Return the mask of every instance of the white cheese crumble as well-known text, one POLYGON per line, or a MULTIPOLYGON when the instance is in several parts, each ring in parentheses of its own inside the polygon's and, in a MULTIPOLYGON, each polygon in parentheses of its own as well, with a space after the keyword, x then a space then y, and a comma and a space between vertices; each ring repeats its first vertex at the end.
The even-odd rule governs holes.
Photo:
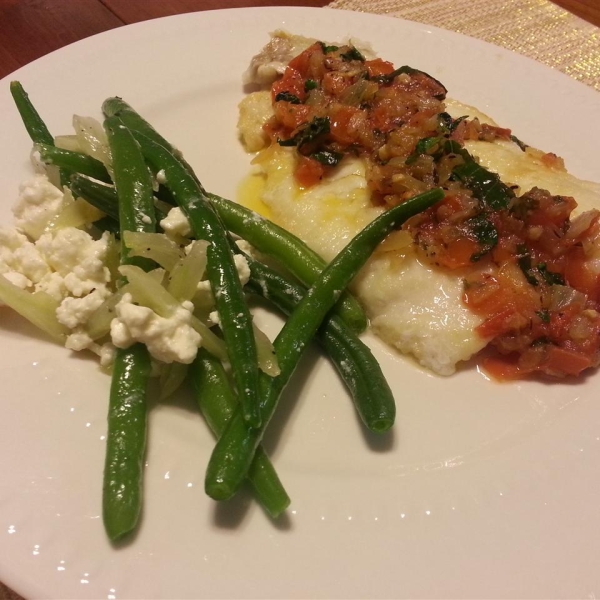
POLYGON ((194 305, 190 302, 185 302, 168 318, 162 317, 149 308, 134 304, 131 294, 125 294, 116 307, 116 318, 111 321, 111 338, 114 345, 120 348, 127 348, 136 342, 144 343, 154 358, 165 363, 178 362, 188 364, 193 361, 201 342, 201 337, 190 324, 194 305))
POLYGON ((246 259, 246 258, 238 254, 234 254, 234 260, 235 266, 237 270, 241 285, 244 286, 247 284, 250 278, 250 268, 246 259))
POLYGON ((63 300, 55 312, 60 323, 71 329, 75 328, 86 323, 92 315, 100 306, 111 293, 106 287, 101 287, 93 291, 81 298, 73 297, 68 297, 63 300))
POLYGON ((42 233, 52 218, 57 215, 62 207, 64 200, 64 193, 50 182, 46 175, 37 174, 32 178, 19 186, 19 197, 12 210, 15 218, 15 224, 17 229, 36 240, 42 233))
POLYGON ((78 297, 84 296, 93 290, 105 287, 110 281, 110 271, 105 264, 109 242, 109 235, 106 231, 99 240, 95 240, 85 231, 71 227, 66 227, 55 232, 42 235, 35 245, 45 257, 47 264, 62 277, 65 288, 72 295, 78 297))
MULTIPOLYGON (((244 286, 248 283, 251 274, 248 262, 244 256, 236 254, 234 256, 234 262, 241 285, 244 286)), ((201 280, 197 286, 198 293, 204 294, 212 296, 212 289, 209 280, 201 280)))
POLYGON ((50 270, 44 258, 34 244, 23 234, 13 228, 0 228, 0 273, 4 275, 15 284, 24 289, 35 283, 39 283, 43 278, 49 274, 50 270))
POLYGON ((169 236, 178 236, 189 237, 191 234, 191 228, 187 217, 179 207, 175 207, 171 209, 166 217, 160 221, 160 225, 164 232, 169 236))

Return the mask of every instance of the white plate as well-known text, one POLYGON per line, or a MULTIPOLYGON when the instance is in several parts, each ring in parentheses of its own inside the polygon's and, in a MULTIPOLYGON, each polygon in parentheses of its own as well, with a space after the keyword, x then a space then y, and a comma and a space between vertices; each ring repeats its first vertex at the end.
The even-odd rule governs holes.
MULTIPOLYGON (((106 540, 99 515, 108 381, 94 363, 48 343, 2 309, 2 430, 0 454, 0 578, 25 596, 54 598, 329 597, 596 597, 600 592, 598 542, 600 531, 600 403, 594 389, 598 374, 575 384, 546 385, 539 383, 491 384, 472 367, 449 379, 433 377, 370 339, 397 394, 399 419, 392 438, 377 440, 361 431, 344 390, 327 362, 314 353, 291 383, 269 444, 279 472, 293 498, 293 507, 281 523, 273 524, 245 497, 218 508, 203 493, 203 470, 213 442, 188 398, 152 409, 144 518, 139 534, 129 545, 115 550, 106 540)), ((235 135, 236 105, 243 95, 240 76, 250 57, 266 42, 268 32, 279 27, 332 41, 350 35, 370 41, 382 57, 428 71, 446 83, 451 95, 486 111, 526 141, 562 155, 574 174, 600 181, 597 141, 600 137, 600 95, 532 61, 478 41, 426 26, 389 18, 332 10, 268 8, 188 14, 112 30, 49 55, 11 75, 22 82, 54 133, 68 132, 72 113, 98 116, 103 98, 121 94, 183 150, 208 188, 230 197, 249 166, 235 135)), ((19 181, 28 176, 29 143, 9 96, 7 79, 0 88, 0 178, 2 222, 8 221, 19 181)))

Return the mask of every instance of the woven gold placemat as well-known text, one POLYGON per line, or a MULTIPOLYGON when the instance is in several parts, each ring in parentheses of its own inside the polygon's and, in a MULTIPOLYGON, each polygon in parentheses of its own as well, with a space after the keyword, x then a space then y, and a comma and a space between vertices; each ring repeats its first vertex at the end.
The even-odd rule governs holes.
POLYGON ((326 7, 394 16, 431 25, 465 34, 515 51, 559 70, 574 78, 600 90, 600 29, 568 12, 547 0, 335 0, 326 7))

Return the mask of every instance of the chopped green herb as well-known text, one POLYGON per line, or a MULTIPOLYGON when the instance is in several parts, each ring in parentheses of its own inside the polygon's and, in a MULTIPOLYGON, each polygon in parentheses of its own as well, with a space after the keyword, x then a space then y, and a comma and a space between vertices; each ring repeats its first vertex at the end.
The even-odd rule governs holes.
POLYGON ((437 129, 443 134, 448 134, 453 132, 460 123, 464 120, 468 118, 466 115, 453 119, 450 114, 446 112, 443 112, 438 115, 438 125, 437 129))
POLYGON ((339 47, 334 45, 327 45, 323 42, 319 42, 321 46, 324 53, 325 54, 327 54, 339 50, 339 47))
POLYGON ((340 162, 344 155, 341 153, 329 150, 321 150, 310 155, 310 157, 316 160, 320 163, 327 166, 336 166, 340 162))
POLYGON ((447 90, 441 82, 425 72, 411 67, 407 65, 404 65, 388 74, 375 77, 373 79, 381 84, 389 84, 398 76, 402 74, 414 75, 419 74, 424 75, 434 81, 444 90, 444 94, 434 95, 436 99, 442 100, 446 97, 447 90))
POLYGON ((432 154, 431 150, 438 149, 442 138, 437 136, 433 136, 420 139, 416 144, 414 152, 406 158, 405 164, 408 165, 413 164, 421 155, 428 154, 432 154))
POLYGON ((537 316, 539 317, 542 322, 547 324, 550 323, 550 314, 548 310, 541 310, 539 311, 535 311, 537 316))
POLYGON ((471 228, 478 242, 481 246, 481 250, 470 257, 471 262, 477 262, 486 254, 492 250, 498 243, 499 238, 497 229, 493 224, 484 214, 481 214, 468 220, 467 223, 471 228))
POLYGON ((517 144, 522 151, 526 151, 529 146, 520 140, 520 139, 513 135, 512 136, 511 134, 510 139, 517 144))
POLYGON ((305 92, 315 89, 318 87, 318 83, 314 80, 310 79, 307 79, 304 84, 304 88, 305 92))
POLYGON ((277 94, 275 98, 275 102, 284 101, 288 102, 292 104, 301 104, 300 100, 297 96, 286 91, 284 91, 277 94))
POLYGON ((518 197, 512 205, 510 211, 515 217, 521 220, 525 220, 529 213, 539 207, 539 201, 532 197, 527 194, 523 194, 522 196, 518 197))
POLYGON ((538 286, 539 284, 538 280, 535 275, 532 265, 531 257, 524 245, 520 245, 517 247, 518 257, 518 264, 525 276, 528 282, 533 286, 538 286))
POLYGON ((548 285, 565 285, 565 281, 562 275, 555 272, 549 271, 545 263, 540 263, 536 266, 538 271, 544 280, 548 285))
POLYGON ((284 146, 297 146, 298 150, 301 151, 302 147, 311 142, 314 142, 317 138, 330 132, 330 122, 329 117, 315 117, 312 121, 297 132, 292 138, 285 140, 278 140, 279 145, 284 146))
POLYGON ((465 186, 473 192, 473 195, 485 205, 493 210, 499 210, 507 208, 510 202, 515 196, 514 191, 503 183, 500 179, 498 175, 479 165, 468 152, 457 143, 453 141, 447 141, 445 147, 446 154, 458 154, 465 159, 465 163, 454 167, 452 172, 454 176, 460 180, 465 186))
POLYGON ((340 55, 343 60, 348 61, 356 60, 359 61, 364 62, 365 58, 359 50, 352 46, 348 51, 343 53, 340 55))

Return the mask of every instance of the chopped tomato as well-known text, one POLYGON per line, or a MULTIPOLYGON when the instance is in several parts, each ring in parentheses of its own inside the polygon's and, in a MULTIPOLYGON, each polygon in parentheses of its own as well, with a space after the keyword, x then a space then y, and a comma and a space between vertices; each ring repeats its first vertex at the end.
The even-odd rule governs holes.
POLYGON ((356 136, 356 132, 352 130, 351 125, 353 117, 360 113, 359 109, 354 107, 339 105, 332 113, 330 117, 330 134, 333 141, 346 145, 352 144, 355 140, 356 136))
POLYGON ((306 94, 304 86, 304 79, 300 73, 300 72, 293 68, 288 66, 282 79, 275 81, 272 86, 271 91, 272 101, 275 102, 277 96, 281 93, 286 92, 296 97, 302 102, 305 98, 306 94))
POLYGON ((295 177, 300 186, 307 188, 317 184, 322 178, 324 174, 324 166, 314 159, 304 156, 299 156, 298 165, 295 172, 295 177))
POLYGON ((372 129, 385 133, 389 131, 393 128, 393 120, 394 116, 386 105, 382 105, 372 109, 370 117, 371 125, 372 129))
POLYGON ((481 366, 485 372, 498 381, 507 381, 520 379, 527 375, 528 371, 521 369, 514 358, 504 357, 485 357, 481 362, 481 366))
POLYGON ((485 338, 493 338, 504 333, 511 328, 511 323, 517 312, 514 308, 510 307, 502 311, 493 315, 487 319, 480 325, 476 329, 478 334, 485 338))
POLYGON ((353 83, 352 79, 348 77, 343 73, 334 71, 325 73, 322 80, 322 90, 335 98, 339 98, 346 89, 353 83))
POLYGON ((293 104, 281 101, 275 104, 275 114, 280 123, 286 128, 293 131, 301 125, 310 121, 311 107, 303 104, 293 104))
POLYGON ((568 257, 565 269, 565 278, 568 285, 586 294, 592 299, 596 301, 600 301, 600 277, 594 270, 584 256, 580 249, 575 249, 573 253, 568 257))
POLYGON ((539 369, 554 375, 569 375, 576 376, 586 369, 593 365, 589 357, 582 353, 555 346, 548 346, 546 353, 546 358, 539 369))
POLYGON ((378 58, 370 61, 365 61, 364 65, 366 68, 370 77, 376 77, 384 75, 388 75, 394 71, 394 65, 390 62, 378 58))
POLYGON ((289 62, 289 67, 294 69, 302 75, 305 80, 308 77, 315 79, 317 74, 315 70, 319 63, 322 63, 323 57, 323 50, 321 44, 315 43, 289 62))
POLYGON ((451 269, 461 268, 472 264, 471 257, 478 252, 479 246, 476 241, 464 237, 453 241, 448 244, 446 250, 436 256, 438 263, 451 269))

